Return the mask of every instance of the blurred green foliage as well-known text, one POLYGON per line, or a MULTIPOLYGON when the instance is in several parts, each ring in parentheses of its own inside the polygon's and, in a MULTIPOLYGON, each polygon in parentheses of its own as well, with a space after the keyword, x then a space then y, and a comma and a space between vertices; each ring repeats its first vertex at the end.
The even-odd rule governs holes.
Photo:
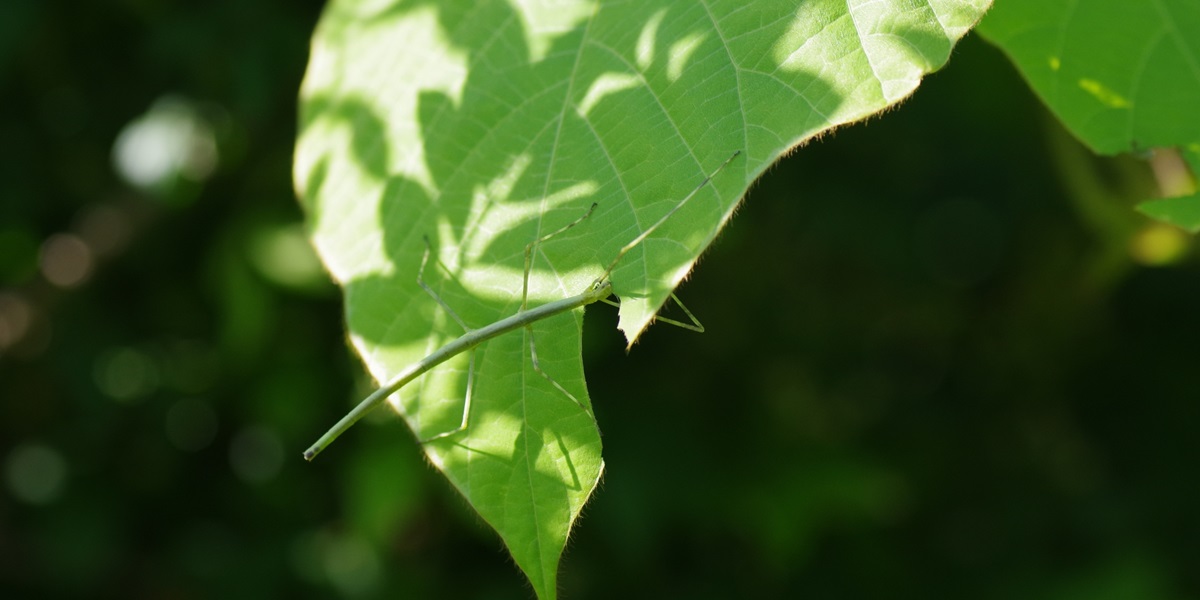
MULTIPOLYGON (((1183 598, 1200 596, 1200 474, 1198 351, 1200 275, 1191 241, 1130 211, 1151 178, 1136 160, 1097 161, 1061 132, 995 49, 968 37, 949 64, 898 109, 799 150, 763 178, 681 295, 709 330, 703 335, 657 326, 625 357, 613 310, 589 310, 584 338, 589 386, 605 441, 608 472, 568 548, 560 583, 565 598, 657 597, 1082 598, 1183 598)), ((530 591, 494 536, 428 467, 400 420, 380 413, 311 466, 299 458, 304 446, 372 386, 345 347, 339 294, 313 261, 289 180, 296 96, 319 3, 272 1, 70 3, 9 0, 0 5, 0 544, 0 597, 311 597, 526 598, 530 591)))

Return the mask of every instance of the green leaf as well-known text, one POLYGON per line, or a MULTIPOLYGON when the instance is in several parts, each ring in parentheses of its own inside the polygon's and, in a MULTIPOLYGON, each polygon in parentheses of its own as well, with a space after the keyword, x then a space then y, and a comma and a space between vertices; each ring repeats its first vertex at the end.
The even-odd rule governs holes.
MULTIPOLYGON (((1182 195, 1143 202, 1138 205, 1137 209, 1148 216, 1183 229, 1193 234, 1200 233, 1200 194, 1195 193, 1196 185, 1194 177, 1187 177, 1187 173, 1181 177, 1176 174, 1172 177, 1160 176, 1160 180, 1171 178, 1186 180, 1181 182, 1176 181, 1174 187, 1180 190, 1182 195)), ((1180 159, 1178 167, 1172 171, 1200 173, 1200 143, 1188 147, 1185 151, 1178 153, 1180 159)))
MULTIPOLYGON (((889 0, 848 6, 843 0, 747 2, 742 0, 558 2, 334 0, 328 7, 317 32, 302 95, 302 119, 295 163, 296 184, 306 206, 316 246, 334 278, 345 287, 350 339, 381 382, 463 332, 416 280, 427 235, 441 264, 425 270, 426 282, 474 329, 516 313, 521 303, 524 249, 529 242, 580 217, 593 202, 599 208, 578 226, 536 247, 529 282, 530 306, 579 294, 600 274, 621 248, 672 208, 735 150, 743 154, 650 237, 627 255, 610 277, 621 302, 620 327, 633 342, 730 216, 751 182, 782 154, 826 130, 872 115, 913 93, 923 75, 938 68, 990 3, 986 0, 889 0)), ((518 331, 489 340, 476 351, 470 425, 466 432, 424 445, 429 458, 498 532, 541 598, 554 598, 557 566, 568 532, 603 471, 595 420, 531 367, 529 332, 518 331)), ((420 438, 454 429, 462 414, 469 360, 461 355, 400 392, 397 408, 420 438)), ((582 310, 535 323, 533 337, 542 368, 583 403, 589 403, 580 356, 582 310)))
POLYGON ((1194 234, 1200 232, 1200 195, 1192 195, 1182 197, 1166 198, 1144 202, 1138 205, 1138 210, 1151 217, 1178 227, 1194 234))
MULTIPOLYGON (((1072 133, 1099 154, 1113 154, 1168 147, 1193 155, 1200 151, 1200 4, 1193 0, 1156 0, 1152 2, 1131 2, 1127 0, 1006 0, 990 12, 979 28, 987 38, 1005 51, 1046 105, 1072 133)), ((1142 204, 1142 212, 1193 231, 1200 223, 1200 196, 1192 195, 1142 204)), ((1195 174, 1196 160, 1189 159, 1195 174)))

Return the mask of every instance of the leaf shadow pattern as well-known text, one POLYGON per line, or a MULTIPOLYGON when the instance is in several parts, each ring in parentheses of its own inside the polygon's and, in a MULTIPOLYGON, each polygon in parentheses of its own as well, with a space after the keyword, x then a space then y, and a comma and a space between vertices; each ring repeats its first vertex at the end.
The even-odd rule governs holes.
MULTIPOLYGON (((530 305, 580 294, 616 255, 620 248, 672 209, 735 149, 744 155, 620 262, 611 279, 622 301, 621 328, 636 337, 732 214, 750 181, 780 154, 832 127, 864 118, 906 94, 845 78, 844 60, 860 72, 873 73, 877 63, 831 44, 815 55, 795 53, 813 40, 861 39, 843 3, 821 0, 747 4, 734 0, 553 3, 555 10, 538 10, 544 3, 483 0, 378 4, 335 3, 321 33, 346 56, 313 58, 327 72, 306 91, 306 110, 327 110, 330 118, 305 118, 305 130, 343 126, 349 133, 297 159, 317 241, 331 270, 346 288, 348 324, 354 344, 381 381, 462 333, 461 327, 416 282, 427 235, 436 252, 424 278, 468 325, 476 328, 516 313, 521 303, 526 244, 580 217, 593 202, 599 206, 589 219, 535 249, 529 284, 530 305), (336 152, 353 160, 334 164, 336 152)), ((532 369, 529 331, 519 330, 490 340, 477 349, 469 429, 425 446, 426 453, 501 536, 541 597, 553 597, 558 559, 571 526, 602 473, 599 431, 592 417, 532 369)), ((399 410, 420 438, 452 429, 459 423, 468 385, 467 357, 459 356, 400 391, 399 410)), ((582 310, 536 322, 532 328, 542 369, 588 406, 581 357, 582 310)), ((894 38, 919 50, 919 69, 899 70, 899 80, 937 60, 936 34, 887 23, 883 44, 894 38)))
MULTIPOLYGON (((721 72, 730 58, 718 36, 697 34, 691 21, 709 18, 694 6, 638 6, 652 41, 638 58, 633 50, 648 34, 629 36, 595 14, 560 31, 539 49, 527 44, 530 25, 505 1, 475 3, 464 17, 445 4, 437 6, 438 27, 468 66, 460 89, 421 89, 412 108, 418 128, 419 152, 395 144, 394 119, 378 106, 344 99, 323 107, 349 128, 351 154, 362 179, 375 182, 377 202, 362 201, 353 208, 374 207, 374 228, 380 238, 350 241, 384 251, 380 268, 361 271, 345 283, 348 324, 356 344, 380 380, 463 332, 416 282, 426 235, 433 239, 438 260, 423 274, 431 286, 473 328, 515 313, 520 305, 525 245, 579 217, 593 201, 601 205, 587 221, 536 249, 529 291, 532 303, 579 294, 627 242, 672 208, 721 160, 747 144, 735 77, 687 82, 687 73, 721 72), (698 48, 680 59, 680 48, 688 43, 698 48), (704 109, 713 103, 727 105, 724 110, 704 109), (682 111, 670 115, 663 102, 682 111)), ((540 596, 554 593, 557 562, 572 524, 602 473, 599 432, 593 418, 532 369, 528 331, 518 331, 489 341, 476 351, 470 427, 460 434, 426 445, 427 455, 499 533, 540 596)), ((704 189, 678 218, 684 226, 670 225, 629 255, 612 277, 624 297, 665 297, 729 214, 747 182, 744 167, 719 188, 704 189)), ((420 438, 453 429, 460 417, 468 384, 466 356, 425 375, 402 393, 400 411, 420 438)), ((533 327, 542 367, 584 404, 589 403, 581 362, 581 315, 576 312, 541 321, 533 327)), ((403 3, 383 21, 430 8, 428 3, 403 3)), ((327 207, 309 207, 319 220, 337 218, 327 207)), ((814 76, 803 83, 810 94, 824 88, 814 76)))
MULTIPOLYGON (((436 255, 423 277, 470 327, 479 327, 516 312, 520 302, 525 245, 544 229, 577 219, 590 199, 577 181, 551 182, 529 156, 544 156, 553 144, 546 131, 522 132, 504 144, 514 151, 488 154, 489 140, 506 128, 478 126, 490 120, 486 115, 513 110, 507 118, 530 121, 533 113, 547 110, 552 97, 518 108, 487 91, 494 83, 475 84, 476 70, 471 68, 457 97, 438 91, 421 91, 415 107, 420 130, 423 182, 395 169, 386 174, 375 216, 388 268, 351 279, 346 285, 348 326, 377 375, 389 373, 464 332, 416 282, 426 235, 434 241, 436 255), (576 190, 557 213, 544 202, 564 190, 576 190), (381 349, 374 362, 370 348, 381 349)), ((592 417, 533 370, 525 330, 489 341, 476 350, 470 428, 459 434, 425 445, 426 453, 485 520, 497 530, 539 594, 555 588, 557 562, 570 527, 599 478, 602 467, 599 433, 592 417), (544 437, 552 436, 559 442, 546 447, 544 437)), ((402 390, 400 411, 420 438, 451 430, 459 423, 468 387, 466 357, 461 356, 402 390)), ((584 403, 588 403, 580 359, 581 315, 567 314, 536 324, 543 368, 584 403)), ((526 63, 509 74, 517 79, 549 79, 555 66, 528 61, 521 28, 500 26, 494 36, 465 35, 453 41, 471 61, 486 60, 493 44, 510 48, 516 63, 526 63)), ((591 257, 581 252, 565 252, 551 266, 535 260, 536 281, 554 281, 556 273, 580 271, 591 257)), ((500 24, 518 21, 505 2, 484 2, 474 10, 495 13, 482 19, 500 24)), ((580 292, 562 282, 532 289, 534 301, 580 292)), ((355 142, 353 146, 389 146, 382 127, 356 133, 379 142, 355 142)), ((372 128, 375 119, 357 119, 372 128)), ((457 28, 443 22, 444 32, 457 28)))

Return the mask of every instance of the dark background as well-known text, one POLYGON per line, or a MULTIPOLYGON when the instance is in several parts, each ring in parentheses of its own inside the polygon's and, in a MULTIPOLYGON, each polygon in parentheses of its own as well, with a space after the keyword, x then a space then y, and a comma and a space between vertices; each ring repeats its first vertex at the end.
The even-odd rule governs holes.
MULTIPOLYGON (((1199 402, 1200 269, 1188 239, 1152 225, 1129 208, 1149 180, 1136 160, 1095 160, 1062 132, 996 50, 972 35, 911 100, 879 117, 827 136, 778 163, 758 184, 680 294, 709 329, 702 335, 658 325, 626 357, 611 309, 589 309, 585 335, 586 372, 605 442, 607 474, 574 534, 560 576, 564 598, 1183 598, 1200 596, 1199 402)), ((66 2, 3 0, 0 9, 0 591, 2 597, 242 598, 293 597, 528 598, 530 590, 494 535, 423 460, 408 431, 394 418, 358 427, 317 463, 304 464, 299 453, 371 385, 344 341, 339 293, 308 255, 289 177, 298 90, 320 1, 66 2), (119 137, 153 114, 200 128, 187 147, 200 164, 142 186, 124 179, 113 155, 119 137)))

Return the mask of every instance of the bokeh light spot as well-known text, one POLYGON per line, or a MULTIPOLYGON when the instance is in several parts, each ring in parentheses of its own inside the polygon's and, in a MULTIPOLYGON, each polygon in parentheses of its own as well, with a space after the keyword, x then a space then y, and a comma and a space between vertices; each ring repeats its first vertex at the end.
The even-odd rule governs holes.
POLYGON ((42 273, 46 280, 60 288, 73 288, 85 282, 92 272, 93 262, 91 250, 79 237, 71 234, 57 234, 48 238, 42 245, 40 256, 40 265, 42 273))
POLYGON ((301 289, 318 289, 328 287, 328 278, 302 226, 296 223, 278 227, 264 228, 255 235, 251 243, 250 256, 253 265, 265 278, 282 287, 301 289))
POLYGON ((66 462, 58 451, 42 444, 26 444, 17 447, 10 452, 5 463, 5 478, 7 487, 13 497, 31 504, 46 504, 57 498, 65 485, 67 476, 66 462))
POLYGON ((6 293, 0 293, 0 353, 20 342, 29 330, 32 320, 32 309, 27 301, 18 295, 6 293))
POLYGON ((179 177, 198 182, 206 179, 215 169, 218 161, 217 148, 212 126, 201 114, 193 102, 182 98, 167 96, 156 101, 145 114, 126 125, 115 142, 113 153, 114 168, 129 184, 145 190, 159 192, 166 191, 179 177))
POLYGON ((97 360, 94 370, 94 378, 98 388, 104 393, 115 400, 126 402, 133 401, 143 398, 157 389, 160 381, 159 368, 153 359, 145 353, 131 348, 117 348, 106 353, 97 360))
POLYGON ((330 582, 344 594, 350 596, 363 596, 378 588, 380 580, 380 565, 378 557, 372 547, 360 538, 349 536, 337 536, 328 541, 324 549, 323 564, 326 575, 330 582))
POLYGON ((1190 236, 1173 226, 1159 223, 1152 223, 1139 230, 1130 241, 1130 253, 1135 260, 1143 265, 1156 266, 1162 266, 1174 263, 1182 258, 1190 244, 1190 236))
POLYGON ((298 577, 313 584, 328 583, 339 590, 344 596, 365 596, 377 591, 382 581, 380 560, 374 547, 360 537, 324 530, 313 530, 297 538, 291 552, 292 568, 298 577))

